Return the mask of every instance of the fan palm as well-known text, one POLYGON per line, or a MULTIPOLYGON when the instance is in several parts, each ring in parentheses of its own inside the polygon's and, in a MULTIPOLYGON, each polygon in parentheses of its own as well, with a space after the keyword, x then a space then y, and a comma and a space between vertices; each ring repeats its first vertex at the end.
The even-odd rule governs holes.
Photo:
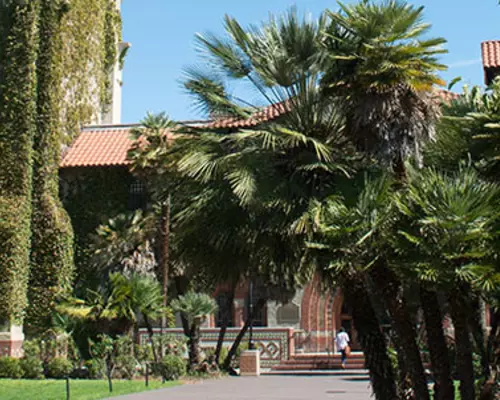
POLYGON ((128 277, 120 273, 111 273, 109 277, 109 284, 99 292, 89 291, 86 300, 70 299, 64 302, 59 306, 58 311, 73 318, 94 321, 113 321, 120 334, 129 333, 133 328, 137 329, 140 318, 144 319, 151 336, 152 328, 151 322, 165 315, 171 322, 172 318, 168 308, 163 307, 160 285, 152 278, 135 274, 128 277))
MULTIPOLYGON (((344 197, 339 194, 313 206, 310 219, 315 222, 313 239, 307 243, 317 261, 324 260, 323 274, 327 274, 340 284, 353 309, 353 315, 373 381, 374 389, 377 398, 397 397, 394 385, 394 373, 388 356, 386 340, 381 333, 377 317, 372 304, 370 291, 370 272, 378 263, 387 259, 391 253, 387 240, 394 228, 392 196, 393 196, 392 182, 390 178, 383 176, 366 181, 361 191, 344 197)), ((410 361, 409 350, 414 350, 419 354, 414 341, 415 334, 409 325, 405 336, 396 343, 399 351, 405 354, 406 358, 410 361)), ((388 297, 385 293, 381 293, 385 301, 388 297)))
POLYGON ((201 362, 200 353, 200 341, 201 337, 200 332, 201 325, 208 315, 213 314, 217 309, 217 305, 214 299, 209 296, 209 295, 201 293, 190 292, 185 295, 173 300, 171 304, 174 311, 184 314, 184 315, 188 321, 189 327, 188 343, 189 349, 189 364, 191 370, 195 370, 201 362))
POLYGON ((434 126, 438 113, 438 104, 433 98, 433 85, 442 83, 437 73, 446 67, 438 62, 437 56, 445 52, 442 46, 446 41, 441 38, 422 38, 429 33, 431 25, 423 22, 423 7, 415 7, 401 0, 386 0, 382 2, 364 1, 352 4, 340 4, 339 12, 329 12, 328 17, 332 20, 325 44, 329 64, 322 82, 334 95, 342 98, 342 104, 347 117, 347 128, 349 135, 355 139, 359 149, 375 155, 381 163, 388 164, 399 176, 404 176, 404 160, 410 156, 419 155, 422 142, 433 136, 434 126))
MULTIPOLYGON (((411 222, 399 232, 406 242, 400 248, 410 245, 410 251, 414 251, 414 269, 421 280, 437 285, 439 289, 447 293, 455 329, 455 335, 457 346, 457 364, 460 374, 462 398, 474 398, 474 374, 472 366, 472 350, 470 341, 471 325, 471 316, 478 312, 478 307, 471 307, 470 302, 474 291, 484 292, 495 288, 500 277, 496 269, 494 244, 496 233, 495 225, 498 217, 497 207, 500 191, 497 185, 481 181, 477 172, 470 168, 462 168, 457 172, 449 174, 441 173, 431 169, 418 173, 411 170, 407 192, 397 200, 399 210, 411 222)), ((476 342, 487 368, 486 352, 484 348, 484 336, 480 335, 476 342)), ((425 321, 436 327, 441 326, 441 318, 437 321, 425 321)))
POLYGON ((152 233, 152 220, 149 215, 145 215, 142 211, 138 211, 131 213, 121 214, 111 219, 105 224, 98 227, 96 233, 93 237, 93 241, 92 245, 93 257, 92 261, 95 266, 103 276, 107 277, 110 271, 116 271, 128 273, 141 273, 146 274, 151 273, 154 269, 156 264, 154 255, 150 249, 150 245, 152 233))

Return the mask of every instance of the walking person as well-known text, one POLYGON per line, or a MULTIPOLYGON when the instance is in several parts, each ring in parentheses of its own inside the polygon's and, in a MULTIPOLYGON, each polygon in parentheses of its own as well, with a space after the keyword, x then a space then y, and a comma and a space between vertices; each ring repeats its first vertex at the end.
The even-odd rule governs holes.
POLYGON ((349 342, 350 344, 350 339, 348 334, 342 326, 336 336, 336 342, 337 350, 340 351, 341 355, 341 368, 345 370, 346 366, 347 358, 350 353, 350 349, 349 342))

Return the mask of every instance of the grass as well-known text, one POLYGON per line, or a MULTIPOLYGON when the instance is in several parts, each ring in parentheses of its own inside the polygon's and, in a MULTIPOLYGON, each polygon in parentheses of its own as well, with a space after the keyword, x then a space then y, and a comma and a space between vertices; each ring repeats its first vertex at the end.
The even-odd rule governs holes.
MULTIPOLYGON (((70 380, 70 388, 71 400, 97 400, 122 395, 176 386, 180 384, 179 382, 167 382, 163 384, 159 381, 150 381, 148 389, 143 381, 113 381, 113 394, 109 393, 107 381, 101 380, 97 381, 93 380, 70 380)), ((0 399, 5 400, 19 400, 32 399, 55 400, 66 400, 66 395, 65 380, 16 380, 0 379, 0 399)))

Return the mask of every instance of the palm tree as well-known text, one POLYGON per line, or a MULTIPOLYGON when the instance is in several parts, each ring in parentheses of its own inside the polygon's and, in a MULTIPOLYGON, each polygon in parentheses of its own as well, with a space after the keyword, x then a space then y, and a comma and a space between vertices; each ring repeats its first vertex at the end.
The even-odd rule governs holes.
POLYGON ((495 257, 494 242, 496 235, 495 225, 498 216, 497 207, 500 191, 497 185, 482 181, 476 171, 471 168, 462 168, 457 172, 445 174, 432 169, 419 172, 410 170, 408 187, 405 193, 396 202, 401 213, 411 222, 400 229, 401 236, 406 243, 402 245, 413 249, 413 268, 428 289, 422 289, 422 300, 427 329, 435 333, 428 338, 434 367, 446 367, 446 370, 435 371, 442 391, 452 392, 449 367, 445 361, 446 355, 444 339, 442 332, 442 315, 432 314, 428 310, 436 310, 428 301, 436 302, 437 297, 431 286, 447 295, 455 330, 455 337, 457 349, 457 366, 461 383, 460 389, 462 398, 474 398, 474 376, 470 335, 475 332, 481 333, 476 338, 476 346, 482 357, 486 378, 489 378, 484 336, 472 317, 479 311, 477 303, 473 305, 474 293, 488 291, 495 287, 498 276, 494 261, 495 257))
POLYGON ((173 300, 171 304, 174 311, 184 314, 189 324, 188 346, 189 350, 189 364, 190 370, 194 371, 199 365, 201 361, 200 354, 200 341, 201 337, 200 330, 202 324, 208 315, 213 314, 217 308, 216 302, 209 295, 201 293, 190 292, 185 295, 173 300))
POLYGON ((440 106, 433 98, 434 85, 443 83, 436 73, 447 68, 438 62, 437 55, 447 52, 441 47, 446 41, 441 38, 425 38, 432 25, 423 22, 423 7, 414 7, 405 1, 395 0, 386 0, 382 2, 361 1, 353 4, 340 4, 339 12, 329 12, 328 16, 332 21, 327 32, 328 39, 325 43, 328 65, 322 82, 334 95, 342 99, 341 103, 345 112, 349 136, 354 139, 359 149, 377 157, 383 164, 388 165, 398 176, 403 177, 405 173, 404 160, 419 155, 422 142, 433 136, 435 124, 440 106))
POLYGON ((93 254, 91 261, 93 265, 98 271, 101 277, 107 278, 110 272, 122 272, 128 274, 132 274, 137 273, 145 275, 153 273, 156 263, 155 257, 151 247, 153 227, 153 221, 151 216, 141 211, 136 211, 131 213, 121 214, 111 219, 105 224, 99 226, 93 236, 93 241, 91 246, 91 250, 93 254))
POLYGON ((81 320, 102 322, 112 322, 114 326, 110 327, 108 323, 104 333, 136 334, 140 318, 144 319, 153 347, 153 354, 157 362, 158 354, 154 347, 152 322, 164 317, 171 322, 173 318, 169 308, 163 307, 162 302, 162 295, 160 286, 153 278, 136 274, 129 276, 117 272, 109 274, 109 283, 105 289, 100 292, 89 291, 86 300, 71 298, 61 303, 58 308, 59 313, 81 320))
POLYGON ((398 398, 395 376, 389 357, 386 339, 380 327, 379 318, 374 308, 369 280, 366 272, 379 258, 384 256, 382 248, 387 247, 387 237, 392 230, 392 198, 391 180, 385 176, 366 181, 359 193, 348 193, 343 197, 340 193, 327 199, 322 203, 318 203, 311 208, 310 217, 314 225, 314 233, 308 243, 311 254, 316 263, 320 264, 321 273, 329 275, 332 280, 341 286, 347 300, 353 309, 353 318, 366 359, 366 364, 370 372, 375 395, 379 399, 398 398))
MULTIPOLYGON (((403 1, 389 0, 381 3, 363 2, 350 5, 341 4, 339 12, 330 12, 329 16, 334 22, 325 45, 332 63, 322 82, 332 94, 343 99, 340 103, 344 108, 347 135, 355 141, 357 148, 368 155, 374 156, 383 165, 388 165, 401 181, 406 177, 405 160, 409 157, 420 158, 420 149, 424 141, 434 135, 434 124, 438 115, 438 106, 432 97, 433 85, 441 83, 436 73, 444 68, 435 57, 445 51, 440 46, 446 42, 442 38, 422 39, 431 26, 422 22, 423 8, 416 8, 403 1)), ((404 351, 413 387, 418 398, 425 399, 429 397, 420 355, 415 339, 414 328, 403 301, 401 283, 397 277, 388 267, 386 260, 380 258, 369 271, 390 312, 394 327, 401 342, 400 350, 404 351)))

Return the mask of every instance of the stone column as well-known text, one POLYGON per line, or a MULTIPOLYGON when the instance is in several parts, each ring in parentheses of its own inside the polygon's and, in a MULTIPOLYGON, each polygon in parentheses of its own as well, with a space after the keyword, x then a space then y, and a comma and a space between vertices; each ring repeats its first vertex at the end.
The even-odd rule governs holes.
POLYGON ((23 331, 22 326, 10 325, 8 331, 0 332, 0 356, 8 356, 17 358, 21 358, 23 355, 23 350, 22 348, 24 339, 24 335, 23 331))
POLYGON ((241 353, 240 359, 240 376, 260 376, 260 350, 248 350, 241 353))

